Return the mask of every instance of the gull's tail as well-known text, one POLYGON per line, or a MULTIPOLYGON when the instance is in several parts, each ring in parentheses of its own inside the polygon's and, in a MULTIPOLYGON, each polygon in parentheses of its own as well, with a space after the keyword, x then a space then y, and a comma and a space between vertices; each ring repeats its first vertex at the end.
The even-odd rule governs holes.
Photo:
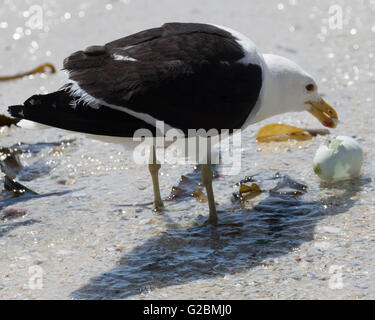
POLYGON ((35 95, 26 100, 23 105, 16 105, 8 107, 8 112, 14 117, 28 120, 42 124, 67 130, 97 135, 124 137, 133 137, 135 131, 142 128, 149 129, 153 134, 156 128, 148 124, 141 120, 130 115, 125 112, 116 110, 102 105, 98 108, 93 108, 78 99, 73 97, 66 90, 63 89, 46 95, 35 95))

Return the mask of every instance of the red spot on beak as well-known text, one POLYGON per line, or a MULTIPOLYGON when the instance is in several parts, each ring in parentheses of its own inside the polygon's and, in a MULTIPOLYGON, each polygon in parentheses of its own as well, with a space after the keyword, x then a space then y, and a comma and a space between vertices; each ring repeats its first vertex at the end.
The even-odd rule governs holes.
POLYGON ((324 127, 325 126, 331 128, 335 128, 335 124, 333 120, 331 119, 329 119, 323 122, 324 127))

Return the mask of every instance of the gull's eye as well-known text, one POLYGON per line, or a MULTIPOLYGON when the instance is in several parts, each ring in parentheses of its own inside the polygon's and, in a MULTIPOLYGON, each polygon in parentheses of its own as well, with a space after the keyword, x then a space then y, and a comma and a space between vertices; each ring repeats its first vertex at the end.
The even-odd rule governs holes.
POLYGON ((314 84, 307 84, 306 87, 305 87, 307 91, 312 92, 316 89, 315 88, 314 84))

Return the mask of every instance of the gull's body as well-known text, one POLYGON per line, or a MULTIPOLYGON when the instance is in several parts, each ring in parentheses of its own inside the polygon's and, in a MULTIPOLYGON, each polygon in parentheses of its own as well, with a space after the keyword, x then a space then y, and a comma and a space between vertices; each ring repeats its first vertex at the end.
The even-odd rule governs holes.
MULTIPOLYGON (((59 91, 46 95, 33 96, 20 106, 12 106, 9 110, 13 116, 68 130, 81 132, 117 142, 123 138, 131 138, 140 129, 148 129, 154 136, 159 132, 156 128, 157 121, 163 121, 166 129, 178 129, 182 135, 187 135, 190 129, 220 130, 227 129, 232 132, 274 115, 292 111, 309 111, 326 126, 333 127, 338 114, 318 96, 316 84, 312 77, 291 61, 275 55, 262 55, 248 38, 237 32, 228 28, 204 24, 188 23, 168 23, 159 28, 149 29, 109 43, 103 46, 94 46, 72 54, 64 62, 64 68, 69 76, 69 82, 59 91)), ((208 193, 211 223, 217 223, 217 218, 212 187, 212 174, 209 163, 202 165, 202 179, 208 193)), ((154 182, 154 208, 162 208, 158 181, 158 171, 160 167, 153 151, 149 168, 154 182)))

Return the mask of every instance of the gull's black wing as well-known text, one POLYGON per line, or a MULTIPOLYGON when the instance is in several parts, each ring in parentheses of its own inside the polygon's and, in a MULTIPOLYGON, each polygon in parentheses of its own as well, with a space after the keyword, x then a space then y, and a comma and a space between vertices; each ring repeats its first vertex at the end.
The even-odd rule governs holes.
POLYGON ((246 55, 243 49, 231 33, 210 25, 190 23, 168 23, 159 28, 149 29, 109 43, 103 46, 94 46, 73 54, 64 60, 64 69, 68 71, 70 77, 84 92, 98 100, 99 104, 111 105, 141 113, 145 113, 172 126, 183 130, 204 128, 229 129, 240 128, 250 113, 258 98, 262 82, 262 70, 258 64, 244 64, 238 61, 246 55))

